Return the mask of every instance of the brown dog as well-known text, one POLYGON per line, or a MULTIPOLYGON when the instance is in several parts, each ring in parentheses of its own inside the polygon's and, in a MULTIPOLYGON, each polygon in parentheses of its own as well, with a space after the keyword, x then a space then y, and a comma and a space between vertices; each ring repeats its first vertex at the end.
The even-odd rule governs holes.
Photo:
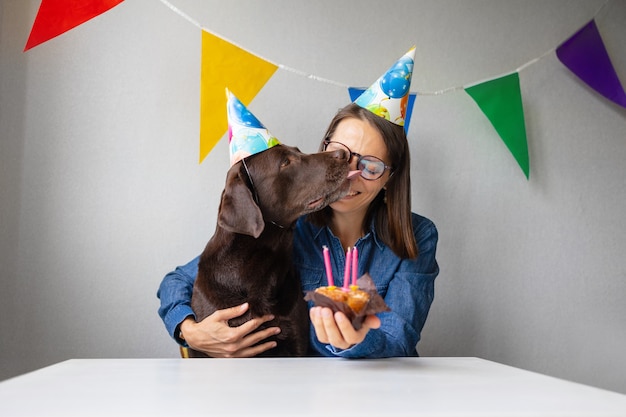
MULTIPOLYGON (((232 327, 240 325, 254 317, 273 314, 275 318, 264 327, 279 326, 282 332, 276 337, 277 347, 265 352, 263 356, 303 356, 307 353, 309 332, 308 315, 299 277, 292 264, 293 226, 300 216, 322 208, 344 196, 349 189, 347 154, 342 151, 307 155, 292 147, 277 145, 234 164, 227 173, 226 184, 221 199, 216 230, 200 257, 198 274, 192 294, 192 307, 198 322, 217 310, 248 302, 250 306, 246 314, 229 322, 232 327)), ((190 357, 207 357, 202 353, 190 349, 190 357)))

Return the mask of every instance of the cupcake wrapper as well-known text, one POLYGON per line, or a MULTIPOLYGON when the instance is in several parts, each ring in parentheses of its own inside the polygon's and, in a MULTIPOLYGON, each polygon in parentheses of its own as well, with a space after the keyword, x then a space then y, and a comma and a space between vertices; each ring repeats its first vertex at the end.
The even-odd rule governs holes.
POLYGON ((356 331, 361 328, 366 316, 378 313, 391 311, 377 291, 374 283, 369 273, 366 273, 357 280, 357 285, 361 291, 368 293, 369 297, 369 301, 359 313, 355 313, 346 303, 336 301, 320 293, 313 291, 307 291, 304 298, 307 301, 313 301, 315 306, 326 307, 330 308, 334 312, 341 312, 345 314, 351 322, 356 331))

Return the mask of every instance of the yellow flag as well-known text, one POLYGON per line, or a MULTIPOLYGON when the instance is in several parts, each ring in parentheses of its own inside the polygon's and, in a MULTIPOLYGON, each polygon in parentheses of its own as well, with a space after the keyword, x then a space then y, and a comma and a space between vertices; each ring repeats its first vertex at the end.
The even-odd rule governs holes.
POLYGON ((203 30, 202 35, 201 92, 200 115, 200 164, 228 129, 226 110, 226 102, 225 87, 230 90, 247 106, 279 67, 254 55, 218 37, 203 30))

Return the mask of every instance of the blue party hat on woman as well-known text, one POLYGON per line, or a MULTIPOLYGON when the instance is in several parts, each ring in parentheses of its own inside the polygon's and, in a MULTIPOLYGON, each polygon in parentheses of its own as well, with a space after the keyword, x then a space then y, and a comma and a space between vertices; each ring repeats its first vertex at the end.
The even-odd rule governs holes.
POLYGON ((374 83, 357 98, 354 103, 389 121, 400 126, 404 126, 407 112, 407 107, 414 63, 415 47, 413 47, 405 54, 374 83))

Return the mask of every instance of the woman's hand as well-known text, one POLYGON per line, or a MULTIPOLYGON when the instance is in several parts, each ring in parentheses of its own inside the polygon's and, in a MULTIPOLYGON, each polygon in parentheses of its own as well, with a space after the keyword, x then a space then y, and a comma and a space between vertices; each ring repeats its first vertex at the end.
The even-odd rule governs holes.
POLYGON ((242 315, 249 307, 248 302, 238 306, 216 311, 198 323, 191 317, 186 318, 180 325, 181 335, 190 347, 196 350, 201 351, 212 357, 253 357, 276 346, 276 342, 272 341, 256 344, 271 336, 280 333, 280 328, 272 327, 253 333, 261 324, 273 319, 271 315, 255 318, 237 327, 229 327, 228 320, 242 315))
POLYGON ((339 349, 347 349, 354 345, 363 341, 370 329, 376 329, 380 327, 380 319, 374 315, 368 315, 365 320, 362 326, 359 330, 355 330, 350 321, 345 314, 338 312, 334 313, 330 308, 322 307, 314 307, 310 309, 310 318, 315 330, 318 340, 323 343, 327 343, 339 349))

